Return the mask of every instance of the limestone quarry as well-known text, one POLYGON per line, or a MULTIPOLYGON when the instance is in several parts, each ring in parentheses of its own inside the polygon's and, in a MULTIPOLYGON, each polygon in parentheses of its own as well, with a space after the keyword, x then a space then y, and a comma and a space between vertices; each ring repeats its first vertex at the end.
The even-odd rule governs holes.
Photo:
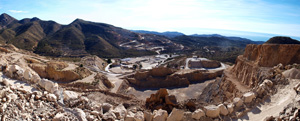
MULTIPOLYGON (((109 71, 109 64, 102 59, 95 56, 82 57, 78 62, 64 61, 55 58, 45 57, 17 48, 12 45, 5 45, 0 45, 0 120, 43 120, 64 121, 68 120, 91 121, 99 120, 110 121, 118 120, 131 121, 204 121, 250 120, 254 121, 267 120, 300 120, 300 69, 300 45, 286 44, 275 44, 247 45, 244 54, 237 57, 235 65, 230 66, 222 63, 201 58, 199 59, 186 58, 186 63, 182 65, 183 69, 173 68, 169 68, 163 65, 169 60, 167 58, 150 69, 136 69, 129 73, 117 74, 109 71)), ((144 64, 148 61, 143 61, 144 64)))

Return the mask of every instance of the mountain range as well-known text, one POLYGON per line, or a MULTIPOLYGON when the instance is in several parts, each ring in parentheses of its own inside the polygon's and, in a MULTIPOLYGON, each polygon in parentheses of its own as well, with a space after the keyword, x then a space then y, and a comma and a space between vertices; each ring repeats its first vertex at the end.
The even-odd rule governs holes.
POLYGON ((53 56, 80 57, 88 55, 95 55, 106 58, 125 57, 133 56, 152 55, 158 53, 182 52, 187 51, 196 50, 201 47, 207 46, 236 47, 244 48, 248 44, 260 44, 263 42, 258 42, 243 38, 237 37, 227 37, 220 35, 187 35, 177 32, 167 32, 163 33, 144 31, 132 31, 104 23, 99 23, 87 21, 78 18, 68 25, 63 25, 53 21, 45 21, 35 17, 18 20, 5 13, 0 15, 0 44, 12 44, 19 48, 35 52, 42 55, 53 56))

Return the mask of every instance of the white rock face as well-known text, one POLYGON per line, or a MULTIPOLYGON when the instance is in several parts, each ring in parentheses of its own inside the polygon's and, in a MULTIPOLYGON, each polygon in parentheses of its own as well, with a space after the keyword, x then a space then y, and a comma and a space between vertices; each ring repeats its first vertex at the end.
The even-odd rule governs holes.
POLYGON ((80 108, 75 108, 74 110, 75 114, 79 119, 81 121, 87 121, 86 116, 86 115, 83 110, 79 109, 80 108))
POLYGON ((229 111, 228 110, 224 104, 222 104, 218 105, 218 106, 220 110, 220 114, 225 116, 228 115, 229 111))
POLYGON ((53 102, 57 101, 57 97, 53 94, 48 94, 46 95, 47 101, 49 101, 53 102))
POLYGON ((168 116, 168 115, 167 111, 160 109, 158 111, 154 111, 154 114, 153 121, 166 121, 168 116))
POLYGON ((198 120, 202 117, 205 116, 205 112, 201 109, 199 109, 195 110, 192 114, 192 118, 198 120))
POLYGON ((243 105, 243 101, 241 100, 242 99, 237 97, 233 99, 233 103, 234 103, 236 107, 239 107, 243 105))
POLYGON ((254 95, 256 94, 252 92, 248 92, 243 95, 244 99, 245 104, 246 103, 248 103, 252 102, 252 101, 256 96, 254 95))
POLYGON ((184 114, 184 111, 182 110, 178 110, 180 109, 173 108, 172 112, 170 114, 167 119, 167 121, 179 121, 183 118, 184 114))
POLYGON ((77 93, 73 91, 64 91, 63 94, 65 100, 73 99, 77 99, 78 97, 78 93, 77 93))
POLYGON ((212 105, 208 105, 210 106, 205 106, 204 109, 206 113, 206 116, 213 118, 218 117, 220 113, 220 110, 218 106, 212 105))
POLYGON ((231 103, 227 105, 227 110, 228 108, 229 113, 232 113, 234 109, 234 104, 231 103))
POLYGON ((115 108, 112 112, 114 112, 117 117, 117 119, 124 119, 127 113, 127 111, 125 107, 121 104, 120 104, 116 107, 115 108))

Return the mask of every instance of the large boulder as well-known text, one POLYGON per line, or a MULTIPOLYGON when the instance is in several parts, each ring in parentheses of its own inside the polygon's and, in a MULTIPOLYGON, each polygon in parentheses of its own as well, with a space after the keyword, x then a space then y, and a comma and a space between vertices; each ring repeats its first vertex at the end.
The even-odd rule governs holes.
POLYGON ((180 109, 173 108, 172 112, 170 113, 167 119, 167 121, 181 121, 184 115, 184 111, 182 110, 178 110, 180 109))
POLYGON ((53 94, 48 94, 46 95, 47 101, 53 102, 56 102, 57 101, 57 97, 53 94))
POLYGON ((79 97, 78 93, 77 93, 73 91, 69 91, 65 90, 67 91, 63 91, 64 100, 75 99, 77 99, 79 97))
POLYGON ((9 65, 8 74, 7 76, 20 79, 24 76, 24 69, 22 68, 18 65, 11 65, 10 67, 9 65))
POLYGON ((271 80, 267 79, 266 79, 262 82, 265 84, 269 87, 272 87, 273 86, 273 82, 271 80))
POLYGON ((144 117, 145 121, 152 121, 153 120, 153 116, 152 112, 145 111, 144 113, 144 117))
POLYGON ((198 120, 202 117, 205 116, 205 112, 201 109, 199 109, 195 110, 192 114, 192 118, 198 120))
POLYGON ((234 105, 235 104, 231 103, 227 105, 227 107, 229 114, 233 112, 234 110, 234 105))
POLYGON ((43 80, 39 80, 41 81, 37 83, 47 91, 53 93, 57 90, 58 90, 58 84, 51 81, 47 79, 41 79, 43 80))
POLYGON ((164 110, 160 109, 158 110, 156 110, 152 113, 154 113, 153 120, 154 121, 166 121, 168 116, 168 112, 164 110))
POLYGON ((143 121, 144 120, 144 116, 143 112, 140 111, 135 114, 133 112, 129 111, 124 120, 125 121, 143 121))
POLYGON ((225 116, 228 115, 229 111, 228 110, 224 104, 219 104, 218 107, 220 110, 220 114, 225 116))
POLYGON ((284 77, 294 79, 300 79, 300 70, 295 68, 294 68, 287 70, 282 73, 284 77))
POLYGON ((111 104, 107 103, 103 103, 101 107, 103 112, 103 113, 110 112, 111 109, 112 111, 113 106, 111 104))
POLYGON ((27 80, 31 80, 32 78, 32 74, 30 70, 28 69, 26 69, 24 73, 24 78, 27 80))
POLYGON ((236 107, 241 107, 243 104, 243 100, 240 98, 237 97, 233 99, 233 102, 236 107))
POLYGON ((248 103, 252 102, 252 100, 256 97, 254 92, 248 92, 244 94, 243 95, 245 104, 246 103, 248 103))
POLYGON ((125 107, 121 104, 120 103, 117 107, 116 106, 114 110, 111 111, 114 112, 115 116, 116 114, 117 119, 124 119, 127 113, 127 111, 125 107))
POLYGON ((212 105, 208 105, 210 106, 205 106, 204 109, 206 113, 206 116, 213 118, 215 118, 219 116, 220 112, 220 108, 218 106, 212 105))
POLYGON ((80 121, 87 121, 86 116, 86 115, 83 110, 79 109, 80 108, 75 108, 74 111, 75 115, 77 116, 80 121))
POLYGON ((167 89, 163 88, 162 88, 155 93, 156 94, 151 94, 149 98, 146 98, 146 107, 153 110, 163 109, 168 111, 170 113, 172 111, 173 107, 176 107, 177 105, 177 100, 175 96, 174 95, 169 96, 167 89))

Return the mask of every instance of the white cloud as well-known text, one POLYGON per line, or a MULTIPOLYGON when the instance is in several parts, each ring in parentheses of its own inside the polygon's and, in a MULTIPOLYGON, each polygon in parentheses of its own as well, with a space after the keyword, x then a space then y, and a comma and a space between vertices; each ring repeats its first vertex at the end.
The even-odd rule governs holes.
POLYGON ((9 10, 9 12, 14 13, 28 13, 28 11, 16 10, 9 10))

